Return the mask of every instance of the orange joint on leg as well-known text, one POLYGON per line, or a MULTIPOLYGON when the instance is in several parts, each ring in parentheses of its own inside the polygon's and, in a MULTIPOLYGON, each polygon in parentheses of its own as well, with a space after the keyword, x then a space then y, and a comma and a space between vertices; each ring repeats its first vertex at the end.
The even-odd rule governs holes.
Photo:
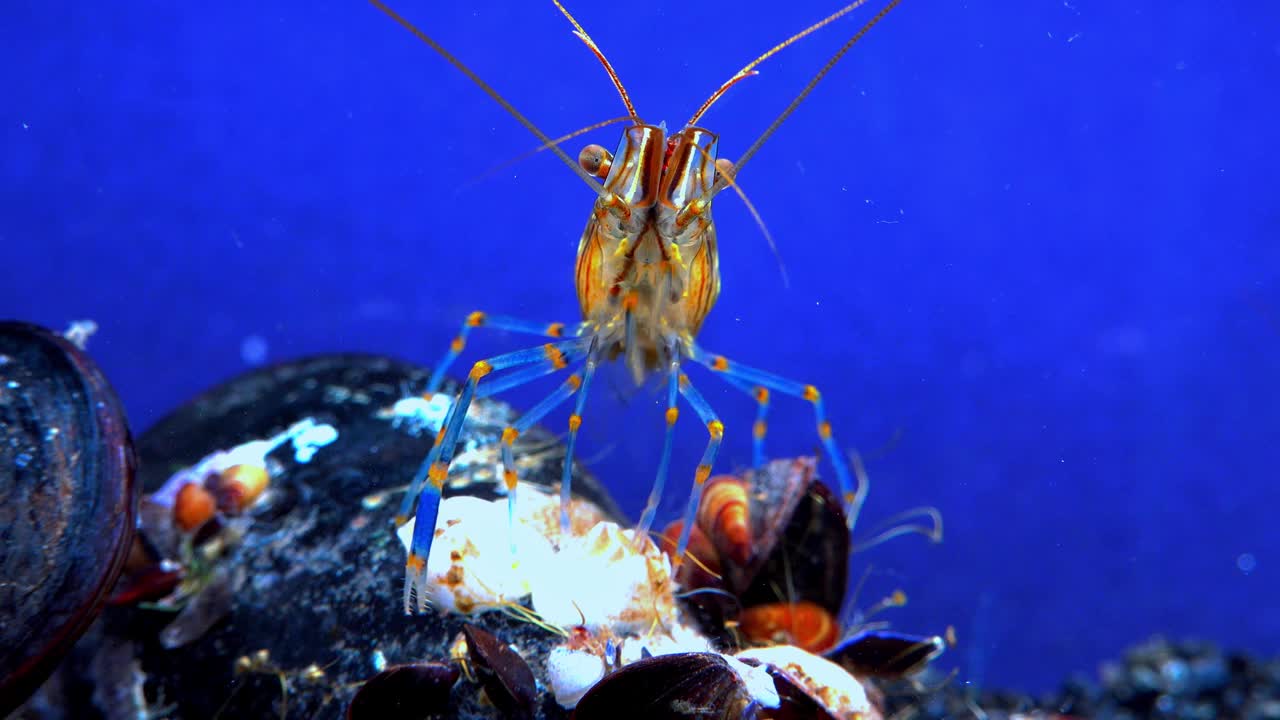
POLYGON ((553 368, 557 370, 564 368, 567 364, 561 351, 552 344, 545 344, 543 347, 545 355, 550 362, 553 368))
POLYGON ((804 385, 802 398, 811 402, 816 402, 820 399, 820 394, 817 388, 812 385, 804 385))
POLYGON ((446 427, 442 427, 435 437, 433 442, 433 446, 439 446, 442 442, 446 431, 446 427))
POLYGON ((465 347, 465 339, 460 335, 452 339, 450 346, 451 353, 461 353, 465 347))
POLYGON ((686 387, 689 383, 687 375, 681 372, 678 376, 678 383, 681 388, 686 387))
POLYGON ((580 375, 576 373, 569 376, 566 381, 569 387, 575 392, 581 387, 582 380, 580 375))
POLYGON ((762 439, 766 436, 767 430, 767 423, 762 420, 757 420, 753 426, 753 436, 757 439, 762 439))
POLYGON ((622 303, 624 310, 629 311, 634 311, 638 304, 638 294, 635 290, 631 290, 625 296, 622 303))
POLYGON ((577 432, 583 422, 581 416, 575 413, 570 416, 568 425, 570 432, 577 432))
POLYGON ((768 389, 762 386, 757 386, 754 390, 754 396, 757 402, 762 405, 768 403, 770 399, 770 394, 768 389))
POLYGON ((853 503, 856 497, 855 493, 853 491, 849 491, 844 493, 843 498, 846 507, 852 506, 853 503))
POLYGON ((508 490, 515 490, 518 480, 516 471, 509 469, 504 469, 503 476, 505 485, 508 490))
POLYGON ((717 420, 708 421, 707 427, 711 437, 716 440, 720 440, 723 436, 724 432, 724 427, 721 421, 717 420))
POLYGON ((558 322, 554 322, 549 324, 546 330, 547 335, 558 338, 563 336, 565 325, 562 323, 558 322))
POLYGON ((486 320, 486 314, 481 311, 476 311, 467 316, 466 324, 471 327, 476 327, 484 324, 486 320))
POLYGON ((438 490, 442 488, 447 478, 448 472, 448 468, 444 463, 437 461, 430 466, 428 473, 428 479, 438 490))
POLYGON ((717 355, 712 359, 711 368, 716 371, 726 371, 729 367, 729 362, 727 358, 721 355, 717 355))
POLYGON ((832 435, 831 425, 829 421, 822 421, 818 426, 818 433, 821 440, 825 441, 830 439, 832 435))
POLYGON ((415 575, 419 575, 425 570, 425 559, 413 553, 410 553, 406 562, 406 567, 409 572, 415 575))
POLYGON ((502 443, 509 446, 513 445, 514 441, 519 437, 519 431, 513 427, 509 426, 503 430, 501 438, 502 443))
POLYGON ((669 407, 666 411, 666 421, 667 425, 674 425, 677 421, 679 414, 678 408, 674 407, 669 407))
POLYGON ((697 468, 695 474, 695 483, 700 486, 704 484, 709 479, 711 472, 711 465, 701 464, 697 468))
POLYGON ((475 363, 472 368, 469 375, 469 379, 473 381, 477 381, 489 374, 493 371, 491 364, 483 360, 475 363))

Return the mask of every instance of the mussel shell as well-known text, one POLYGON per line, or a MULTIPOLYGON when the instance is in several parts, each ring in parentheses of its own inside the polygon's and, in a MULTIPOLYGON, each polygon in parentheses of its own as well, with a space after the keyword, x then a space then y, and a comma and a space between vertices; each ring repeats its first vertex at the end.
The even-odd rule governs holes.
POLYGON ((646 720, 654 718, 695 718, 699 720, 738 720, 749 715, 750 697, 742 681, 723 657, 712 653, 682 653, 650 657, 634 662, 607 676, 589 690, 578 703, 573 716, 574 720, 646 720))
POLYGON ((537 694, 536 681, 530 668, 523 658, 493 634, 473 624, 465 624, 463 628, 472 664, 490 700, 507 718, 532 718, 537 694))
POLYGON ((57 334, 27 323, 0 322, 0 579, 0 702, 0 716, 10 712, 37 687, 98 614, 114 584, 130 548, 137 510, 134 451, 123 408, 99 368, 84 352, 57 334))
MULTIPOLYGON (((417 467, 428 452, 433 435, 426 433, 416 442, 393 429, 388 421, 372 419, 379 409, 406 394, 421 392, 431 371, 389 358, 353 353, 314 356, 254 370, 207 390, 157 422, 137 439, 139 456, 145 460, 139 472, 143 488, 150 492, 160 488, 173 472, 194 464, 211 451, 233 447, 248 440, 268 437, 288 426, 289 421, 308 416, 337 426, 343 432, 339 445, 361 449, 366 460, 359 465, 417 467)), ((503 428, 518 416, 508 407, 490 401, 474 403, 462 437, 495 448, 503 428)), ((592 475, 574 470, 573 493, 594 503, 616 520, 625 517, 603 485, 592 475)), ((558 493, 561 465, 558 460, 537 471, 522 474, 522 479, 558 493)), ((445 494, 465 493, 490 499, 498 497, 497 482, 471 484, 455 491, 452 478, 445 494)), ((358 492, 366 490, 367 479, 361 472, 347 472, 330 483, 358 492)), ((558 446, 556 436, 538 426, 521 436, 533 446, 558 446)), ((440 391, 455 394, 458 385, 448 380, 440 391)), ((273 455, 283 458, 291 453, 283 447, 273 455)))
POLYGON ((766 664, 765 669, 773 679, 780 699, 779 707, 770 709, 764 715, 770 720, 838 720, 827 708, 785 672, 766 664))
POLYGON ((357 692, 348 708, 347 720, 420 720, 426 716, 443 714, 448 708, 451 690, 461 674, 456 666, 439 663, 414 663, 390 667, 371 677, 357 692))
POLYGON ((731 588, 745 607, 779 601, 810 600, 837 616, 845 598, 850 547, 850 535, 842 505, 835 493, 815 475, 816 458, 806 457, 771 461, 757 473, 751 473, 747 481, 753 547, 750 560, 745 567, 733 567, 730 572, 731 588), (792 597, 778 597, 778 586, 788 580, 791 586, 784 588, 792 597))
POLYGON ((899 678, 914 674, 945 650, 945 641, 939 636, 921 636, 887 630, 877 629, 857 632, 828 651, 823 655, 857 676, 871 676, 889 679, 899 678))

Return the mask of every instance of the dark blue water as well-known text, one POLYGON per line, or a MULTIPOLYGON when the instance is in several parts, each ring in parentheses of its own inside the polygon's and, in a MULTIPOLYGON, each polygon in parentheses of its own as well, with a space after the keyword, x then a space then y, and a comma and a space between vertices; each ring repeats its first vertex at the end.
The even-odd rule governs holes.
MULTIPOLYGON (((862 528, 911 505, 936 504, 948 522, 943 546, 904 538, 857 559, 874 567, 866 600, 902 586, 912 603, 886 618, 905 631, 956 627, 962 646, 948 657, 968 679, 1043 688, 1154 632, 1200 636, 1263 652, 1280 649, 1280 535, 1275 522, 1280 444, 1280 143, 1275 132, 1280 82, 1280 9, 1269 3, 1118 2, 968 3, 907 1, 858 45, 739 178, 782 246, 789 288, 743 205, 728 193, 716 202, 725 290, 699 338, 708 349, 821 386, 841 444, 867 454, 874 485, 862 528)), ((484 176, 538 142, 440 58, 362 1, 338 3, 7 3, 0 16, 0 314, 57 326, 89 316, 103 327, 91 347, 117 385, 139 431, 194 393, 255 363, 326 351, 368 351, 434 363, 465 314, 477 308, 544 321, 577 319, 572 258, 593 196, 547 153, 484 176)), ((680 125, 707 94, 759 52, 834 8, 835 3, 682 3, 572 3, 619 71, 645 119, 680 125)), ((606 76, 548 1, 468 9, 405 0, 402 7, 553 136, 623 113, 606 76)), ((639 510, 661 447, 661 399, 615 372, 596 384, 584 427, 584 453, 632 512, 639 510)), ((856 26, 846 20, 778 56, 705 117, 728 157, 739 155, 856 26)), ((752 402, 696 369, 691 374, 729 427, 720 469, 748 465, 752 402)), ((816 444, 808 407, 778 402, 769 449, 778 454, 810 453, 816 444)), ((681 504, 705 434, 689 421, 681 434, 669 515, 681 504)), ((480 334, 468 360, 529 344, 525 337, 480 334)), ((554 384, 511 395, 526 407, 554 384)), ((614 128, 584 138, 614 147, 614 128)))

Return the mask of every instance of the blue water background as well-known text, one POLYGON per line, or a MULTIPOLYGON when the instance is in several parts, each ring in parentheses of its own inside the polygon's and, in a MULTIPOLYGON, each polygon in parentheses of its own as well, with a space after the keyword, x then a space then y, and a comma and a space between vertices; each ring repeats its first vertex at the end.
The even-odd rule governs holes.
MULTIPOLYGON (((867 454, 874 485, 862 528, 915 504, 938 505, 948 525, 941 547, 908 537, 859 556, 856 567, 874 566, 866 602, 901 586, 912 602, 885 617, 901 629, 934 632, 954 624, 961 644, 949 657, 966 679, 1043 689, 1154 632, 1199 636, 1263 653, 1280 650, 1280 532, 1276 528, 1280 458, 1280 141, 1280 11, 1275 3, 906 2, 858 46, 745 170, 740 180, 778 240, 791 280, 789 289, 743 205, 728 193, 716 202, 725 290, 699 338, 708 349, 821 386, 841 444, 867 454)), ((538 142, 440 58, 366 3, 275 3, 6 3, 0 19, 0 314, 57 326, 91 316, 103 328, 90 346, 122 393, 138 431, 198 391, 259 362, 329 351, 366 351, 434 363, 466 313, 477 308, 544 321, 577 319, 572 260, 593 196, 547 153, 484 176, 538 142)), ((645 118, 677 126, 722 81, 762 50, 832 9, 836 4, 832 3, 571 3, 620 72, 645 118)), ((623 113, 606 76, 549 3, 404 3, 403 8, 553 136, 623 113)), ((661 442, 661 398, 613 372, 596 385, 584 428, 583 454, 634 514, 648 491, 661 442)), ((741 152, 858 24, 847 20, 788 50, 730 93, 705 119, 730 159, 741 152)), ((730 432, 719 468, 748 465, 752 403, 711 376, 690 372, 730 432)), ((769 449, 780 456, 811 452, 816 444, 808 407, 778 400, 769 449)), ((680 507, 706 433, 683 420, 666 517, 680 507)), ((530 344, 525 337, 481 333, 468 360, 530 344)), ((552 385, 511 395, 527 407, 552 385)), ((586 138, 613 148, 615 128, 586 138)))

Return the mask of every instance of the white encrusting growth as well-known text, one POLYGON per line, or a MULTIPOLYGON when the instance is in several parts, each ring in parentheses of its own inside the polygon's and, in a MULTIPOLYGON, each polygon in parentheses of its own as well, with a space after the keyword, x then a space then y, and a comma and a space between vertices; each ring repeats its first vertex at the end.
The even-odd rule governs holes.
POLYGON ((546 668, 549 686, 558 704, 567 709, 573 709, 589 689, 603 678, 608 668, 603 657, 586 649, 577 650, 562 646, 552 648, 546 661, 546 668))
POLYGON ((782 645, 746 650, 737 654, 737 659, 754 660, 773 667, 786 674, 812 697, 822 703, 831 714, 838 718, 852 720, 866 720, 879 717, 879 713, 871 703, 861 683, 842 667, 826 659, 791 645, 782 645))

